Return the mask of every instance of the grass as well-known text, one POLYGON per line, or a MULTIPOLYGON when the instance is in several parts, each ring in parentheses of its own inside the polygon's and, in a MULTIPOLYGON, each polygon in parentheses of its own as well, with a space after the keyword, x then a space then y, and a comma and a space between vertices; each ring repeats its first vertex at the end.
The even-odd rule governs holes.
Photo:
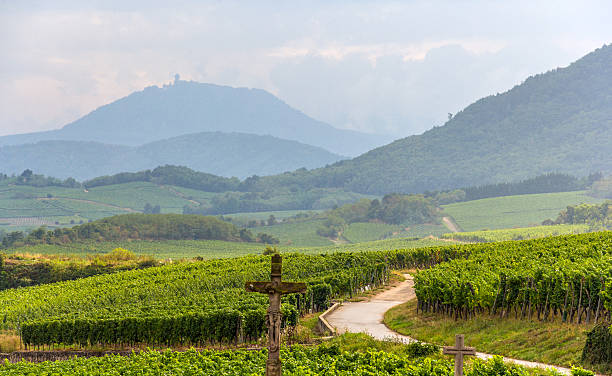
POLYGON ((0 333, 0 353, 7 353, 21 350, 22 348, 20 337, 14 332, 10 331, 4 331, 0 333))
POLYGON ((454 345, 454 334, 464 334, 466 338, 466 344, 473 347, 482 352, 500 354, 512 358, 545 363, 568 367, 572 365, 580 364, 580 357, 586 338, 586 332, 593 326, 581 325, 571 325, 558 322, 544 322, 533 320, 502 319, 485 315, 468 320, 455 320, 444 315, 430 313, 416 315, 416 299, 403 304, 395 307, 386 312, 384 322, 390 328, 402 334, 424 341, 440 345, 454 345))
POLYGON ((560 211, 564 209, 569 205, 576 205, 582 203, 598 203, 603 200, 587 196, 584 191, 537 194, 510 196, 477 200, 451 204, 442 206, 444 215, 451 215, 463 231, 474 231, 486 229, 495 229, 536 226, 546 219, 555 219, 560 211))

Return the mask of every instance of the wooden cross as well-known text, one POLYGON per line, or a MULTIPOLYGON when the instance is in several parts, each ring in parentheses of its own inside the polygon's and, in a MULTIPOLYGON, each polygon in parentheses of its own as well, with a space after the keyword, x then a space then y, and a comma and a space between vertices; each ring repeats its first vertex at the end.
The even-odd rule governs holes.
POLYGON ((472 356, 476 355, 475 349, 471 347, 464 347, 464 334, 457 334, 455 337, 455 347, 448 346, 443 348, 443 354, 448 355, 455 355, 455 365, 454 376, 463 376, 463 357, 467 355, 471 355, 472 356))
POLYGON ((281 295, 293 293, 302 293, 306 292, 306 284, 295 282, 281 282, 282 266, 282 257, 278 254, 272 255, 271 274, 271 281, 267 282, 247 282, 245 286, 247 292, 257 292, 269 295, 269 307, 267 311, 267 317, 266 324, 268 328, 268 358, 266 364, 266 376, 280 376, 282 372, 280 358, 280 335, 282 318, 280 309, 281 295))

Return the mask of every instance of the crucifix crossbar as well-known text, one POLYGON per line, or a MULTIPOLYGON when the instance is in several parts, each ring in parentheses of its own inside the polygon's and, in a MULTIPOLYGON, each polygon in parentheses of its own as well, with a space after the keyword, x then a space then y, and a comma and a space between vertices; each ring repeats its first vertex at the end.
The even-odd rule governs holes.
POLYGON ((455 346, 453 347, 448 346, 443 348, 443 354, 448 355, 455 355, 455 363, 454 376, 463 376, 463 361, 464 356, 472 356, 476 355, 475 349, 471 347, 464 347, 464 334, 457 334, 455 337, 455 346))
POLYGON ((269 307, 267 311, 267 315, 266 324, 268 328, 268 358, 266 362, 266 376, 281 376, 280 347, 280 335, 282 318, 280 309, 281 299, 281 295, 293 293, 302 293, 306 292, 306 284, 299 282, 282 282, 282 258, 279 254, 272 255, 271 272, 271 280, 262 282, 246 282, 245 286, 246 292, 257 292, 269 295, 269 307))

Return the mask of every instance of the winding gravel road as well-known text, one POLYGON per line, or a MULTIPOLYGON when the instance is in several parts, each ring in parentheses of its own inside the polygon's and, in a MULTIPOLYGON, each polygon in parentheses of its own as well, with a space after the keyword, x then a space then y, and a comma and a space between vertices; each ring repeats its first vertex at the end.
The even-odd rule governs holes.
MULTIPOLYGON (((404 275, 407 279, 398 285, 377 295, 370 300, 366 301, 344 303, 337 309, 326 316, 327 321, 336 328, 339 333, 350 332, 358 333, 362 332, 370 335, 375 338, 380 340, 389 338, 398 339, 403 342, 408 343, 417 341, 410 337, 402 335, 391 330, 383 323, 384 313, 392 307, 410 300, 416 297, 413 286, 414 284, 411 275, 404 275)), ((539 363, 509 358, 504 357, 504 361, 513 363, 532 368, 553 368, 559 372, 566 375, 570 375, 571 371, 566 368, 539 363)), ((491 358, 494 355, 478 352, 476 356, 483 359, 491 358)), ((469 338, 466 338, 467 345, 469 345, 469 338)))

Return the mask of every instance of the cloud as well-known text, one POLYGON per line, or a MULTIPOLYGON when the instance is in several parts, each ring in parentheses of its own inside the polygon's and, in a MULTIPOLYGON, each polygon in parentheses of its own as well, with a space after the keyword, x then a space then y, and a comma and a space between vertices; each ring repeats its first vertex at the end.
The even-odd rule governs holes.
MULTIPOLYGON (((274 85, 278 87, 278 95, 307 113, 336 125, 366 131, 376 131, 399 135, 406 135, 423 132, 433 126, 443 124, 449 113, 455 113, 481 97, 507 90, 530 75, 557 65, 548 59, 517 59, 526 49, 509 46, 502 48, 479 49, 455 44, 447 44, 440 47, 428 48, 414 57, 406 58, 406 48, 372 56, 372 50, 365 49, 345 55, 313 54, 288 58, 274 69, 271 74, 274 85)), ((564 54, 555 51, 555 58, 564 54)))
POLYGON ((59 127, 104 104, 150 85, 167 83, 177 72, 184 79, 236 86, 258 87, 271 91, 296 108, 336 126, 399 135, 417 133, 443 122, 448 112, 456 112, 479 97, 508 89, 529 75, 564 65, 606 42, 612 29, 606 17, 612 10, 612 5, 605 1, 495 2, 483 0, 463 1, 321 1, 190 1, 168 2, 139 0, 92 3, 76 1, 40 2, 0 2, 0 48, 4 53, 0 63, 0 134, 20 133, 59 127))

